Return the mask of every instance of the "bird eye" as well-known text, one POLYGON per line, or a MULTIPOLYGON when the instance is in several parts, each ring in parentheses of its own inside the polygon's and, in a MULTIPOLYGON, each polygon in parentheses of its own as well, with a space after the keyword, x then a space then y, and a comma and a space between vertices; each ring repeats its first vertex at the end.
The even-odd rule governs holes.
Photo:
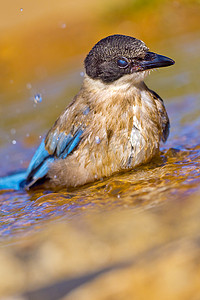
POLYGON ((118 60, 117 63, 120 68, 126 68, 128 65, 128 61, 124 58, 122 58, 118 60))

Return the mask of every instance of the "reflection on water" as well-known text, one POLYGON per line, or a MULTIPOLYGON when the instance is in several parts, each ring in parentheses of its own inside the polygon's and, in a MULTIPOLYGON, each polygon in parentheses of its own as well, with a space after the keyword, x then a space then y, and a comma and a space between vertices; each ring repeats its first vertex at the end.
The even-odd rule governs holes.
MULTIPOLYGON (((195 78, 199 77, 196 65, 200 58, 199 53, 199 40, 193 39, 181 51, 174 45, 171 50, 172 56, 177 62, 176 67, 170 70, 162 70, 153 74, 151 79, 148 79, 148 85, 170 101, 165 101, 171 122, 171 134, 167 143, 161 150, 160 156, 155 158, 150 164, 142 166, 131 172, 116 175, 111 178, 70 191, 62 190, 57 193, 43 190, 35 190, 28 193, 24 191, 1 191, 0 196, 1 217, 0 224, 0 233, 3 238, 19 234, 25 234, 33 230, 42 228, 43 224, 55 220, 69 220, 80 215, 93 213, 97 211, 106 211, 116 209, 133 209, 137 212, 168 201, 182 200, 199 189, 200 177, 200 146, 199 142, 200 122, 200 107, 199 90, 195 78)), ((36 146, 40 141, 41 136, 59 113, 66 105, 63 101, 67 88, 69 88, 68 98, 70 100, 81 80, 80 72, 69 78, 63 75, 55 80, 55 86, 51 83, 42 88, 47 91, 42 101, 38 101, 37 106, 33 108, 33 101, 22 101, 5 104, 3 115, 7 117, 2 121, 3 126, 1 130, 1 166, 0 175, 16 170, 25 168, 33 153, 36 146)))

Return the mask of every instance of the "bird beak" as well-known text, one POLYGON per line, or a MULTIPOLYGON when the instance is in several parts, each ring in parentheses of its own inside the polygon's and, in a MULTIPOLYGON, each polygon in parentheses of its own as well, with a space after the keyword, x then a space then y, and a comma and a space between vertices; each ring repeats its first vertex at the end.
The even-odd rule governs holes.
POLYGON ((137 62, 133 67, 133 71, 142 71, 150 69, 164 67, 172 65, 176 62, 175 61, 168 57, 151 52, 148 51, 143 59, 137 62))

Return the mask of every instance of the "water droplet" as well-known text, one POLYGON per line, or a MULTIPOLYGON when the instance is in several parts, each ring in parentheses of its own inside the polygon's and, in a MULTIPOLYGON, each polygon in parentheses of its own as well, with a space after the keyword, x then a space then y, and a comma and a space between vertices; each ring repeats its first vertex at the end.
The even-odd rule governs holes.
POLYGON ((96 143, 99 144, 100 144, 101 141, 99 137, 97 135, 95 138, 96 143))
POLYGON ((117 196, 117 198, 120 198, 121 197, 119 193, 117 196))
POLYGON ((13 136, 16 132, 16 129, 14 128, 13 127, 10 131, 10 132, 13 136))
POLYGON ((42 102, 42 95, 39 93, 38 93, 34 95, 34 101, 35 103, 39 103, 42 102))
POLYGON ((23 8, 20 8, 21 13, 23 10, 23 8))
POLYGON ((15 145, 16 144, 16 140, 12 140, 12 144, 15 145))
POLYGON ((26 86, 27 89, 31 89, 32 87, 31 83, 27 83, 26 86))
POLYGON ((40 135, 39 138, 40 139, 43 137, 40 135))

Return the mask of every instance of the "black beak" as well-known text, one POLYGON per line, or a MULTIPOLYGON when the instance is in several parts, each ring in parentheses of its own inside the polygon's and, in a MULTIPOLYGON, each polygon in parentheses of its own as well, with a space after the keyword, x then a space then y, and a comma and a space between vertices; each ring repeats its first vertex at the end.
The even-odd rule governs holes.
POLYGON ((143 59, 137 62, 135 66, 132 68, 137 69, 134 71, 142 71, 150 69, 164 67, 172 65, 176 62, 175 61, 165 56, 157 54, 153 52, 150 52, 148 51, 143 59))

